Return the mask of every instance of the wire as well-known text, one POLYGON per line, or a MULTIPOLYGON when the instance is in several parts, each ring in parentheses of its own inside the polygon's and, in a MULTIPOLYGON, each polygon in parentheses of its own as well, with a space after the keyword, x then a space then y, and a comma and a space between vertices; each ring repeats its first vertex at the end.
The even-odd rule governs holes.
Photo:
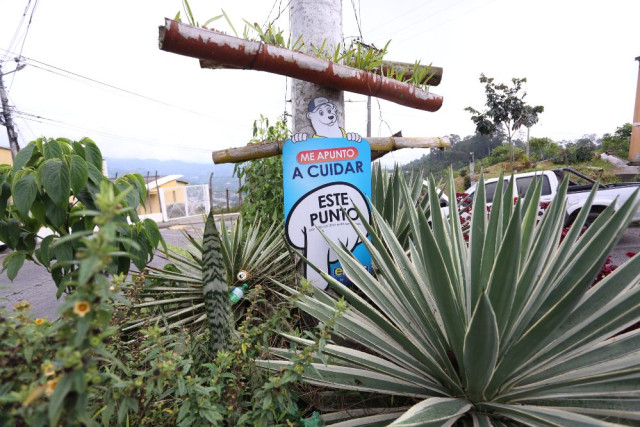
POLYGON ((143 99, 147 101, 193 114, 219 122, 223 122, 228 125, 233 125, 238 128, 246 128, 246 126, 226 120, 222 120, 221 118, 205 114, 194 110, 179 106, 154 98, 112 85, 74 72, 27 57, 23 57, 34 68, 67 78, 73 81, 78 81, 84 83, 90 82, 122 93, 143 99), (48 69, 35 64, 41 64, 48 69))
POLYGON ((375 26, 375 30, 377 31, 393 22, 411 13, 416 10, 425 6, 433 1, 434 0, 429 0, 413 8, 408 11, 397 16, 396 17, 389 20, 385 20, 382 24, 378 25, 375 26))
MULTIPOLYGON (((32 0, 28 0, 27 4, 23 13, 20 21, 13 35, 10 43, 8 47, 10 51, 12 49, 15 42, 16 42, 17 38, 20 33, 21 28, 29 9, 32 0)), ((7 53, 3 55, 2 63, 3 62, 5 62, 9 55, 8 53, 7 53)))
POLYGON ((359 19, 358 12, 356 9, 355 1, 353 0, 351 0, 351 2, 353 9, 356 22, 360 36, 361 41, 363 41, 362 29, 361 26, 361 19, 359 19))
POLYGON ((463 17, 480 9, 487 6, 497 0, 491 0, 475 8, 471 9, 466 12, 459 15, 453 17, 448 20, 442 22, 437 25, 422 31, 411 36, 405 39, 400 40, 398 43, 402 43, 424 34, 428 32, 432 31, 450 22, 463 17))
POLYGON ((405 26, 394 34, 395 35, 402 33, 409 29, 414 27, 417 25, 424 25, 425 19, 431 18, 440 14, 468 0, 460 0, 446 7, 426 16, 427 17, 422 17, 417 21, 412 24, 405 26))
POLYGON ((292 1, 293 0, 289 0, 288 2, 283 9, 280 9, 280 5, 279 8, 278 15, 271 21, 271 25, 272 25, 281 17, 282 13, 288 9, 292 1))
POLYGON ((97 130, 73 124, 58 120, 48 118, 41 116, 19 111, 15 113, 22 119, 53 126, 77 129, 107 136, 139 143, 139 144, 148 145, 156 147, 177 148, 187 150, 210 153, 211 149, 205 149, 180 145, 163 144, 155 141, 132 137, 125 136, 109 132, 97 130))

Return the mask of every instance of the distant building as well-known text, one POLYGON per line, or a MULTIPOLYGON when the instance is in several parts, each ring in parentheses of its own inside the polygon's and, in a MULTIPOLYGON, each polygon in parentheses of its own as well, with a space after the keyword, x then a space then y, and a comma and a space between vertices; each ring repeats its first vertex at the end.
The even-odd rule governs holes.
POLYGON ((183 175, 165 175, 167 176, 150 177, 152 176, 145 177, 147 192, 147 200, 144 207, 140 206, 138 209, 138 214, 151 218, 159 222, 163 222, 163 213, 175 206, 184 206, 185 202, 185 191, 181 187, 186 187, 188 183, 180 179, 183 175))
POLYGON ((13 159, 12 157, 10 148, 6 147, 0 147, 0 164, 6 164, 13 165, 13 159))

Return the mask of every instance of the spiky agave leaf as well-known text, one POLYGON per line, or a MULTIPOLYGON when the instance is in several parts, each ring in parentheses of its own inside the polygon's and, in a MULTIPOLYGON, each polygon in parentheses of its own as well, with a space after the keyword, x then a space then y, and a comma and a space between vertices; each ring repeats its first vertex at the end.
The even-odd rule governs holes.
MULTIPOLYGON (((162 329, 171 329, 177 327, 192 327, 203 323, 206 319, 202 289, 203 284, 202 265, 203 259, 202 236, 185 235, 190 243, 186 251, 169 251, 170 264, 162 268, 148 267, 147 278, 151 284, 142 288, 138 295, 144 302, 133 305, 132 318, 123 329, 124 332, 137 330, 145 325, 154 323, 161 319, 166 320, 166 326, 162 329)), ((286 277, 293 269, 284 241, 280 224, 274 224, 264 232, 260 232, 260 224, 257 220, 247 225, 239 217, 233 227, 227 227, 224 221, 221 221, 220 232, 221 248, 226 280, 233 284, 238 271, 244 269, 251 273, 251 284, 262 283, 266 277, 286 277)))
MULTIPOLYGON (((346 273, 359 289, 358 293, 325 275, 331 286, 351 307, 335 321, 335 334, 357 344, 358 351, 334 344, 323 347, 328 364, 314 363, 302 374, 305 381, 339 389, 369 391, 420 398, 420 402, 404 414, 384 415, 386 421, 393 417, 397 425, 449 425, 455 421, 478 425, 501 425, 512 422, 536 425, 602 425, 612 422, 628 424, 640 423, 640 330, 615 335, 640 319, 640 258, 638 254, 591 288, 598 271, 640 204, 637 193, 616 212, 608 208, 583 234, 579 233, 589 210, 587 205, 565 239, 561 241, 567 183, 563 182, 556 197, 539 222, 537 218, 540 184, 533 186, 524 199, 515 202, 498 188, 488 220, 482 180, 475 198, 467 244, 458 217, 444 217, 438 208, 435 184, 431 181, 429 190, 432 218, 413 206, 410 189, 403 183, 400 189, 410 220, 408 253, 376 209, 372 210, 375 226, 369 226, 370 241, 361 236, 379 270, 375 278, 338 245, 332 244, 346 273)), ((296 303, 300 308, 323 322, 336 318, 335 298, 315 288, 312 295, 297 294, 296 303)), ((274 350, 284 361, 260 361, 261 366, 274 370, 289 362, 290 350, 274 350)), ((375 417, 352 420, 350 425, 370 425, 375 417)), ((304 345, 301 339, 289 338, 292 342, 304 345)), ((595 191, 590 194, 588 205, 593 201, 595 191)), ((450 212, 456 212, 454 197, 450 212)), ((290 294, 296 291, 281 284, 290 294)))

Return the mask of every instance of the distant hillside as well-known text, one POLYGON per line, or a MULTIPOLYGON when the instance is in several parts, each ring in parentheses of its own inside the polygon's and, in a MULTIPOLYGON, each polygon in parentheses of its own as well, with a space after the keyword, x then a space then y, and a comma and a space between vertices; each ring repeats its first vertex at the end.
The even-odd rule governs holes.
POLYGON ((210 175, 213 171, 214 175, 214 189, 220 189, 228 188, 235 189, 238 185, 238 179, 233 177, 234 164, 227 164, 215 165, 213 162, 209 163, 194 163, 178 161, 164 161, 152 159, 137 159, 107 158, 108 173, 111 178, 128 173, 138 173, 144 176, 155 176, 157 172, 159 176, 176 174, 183 175, 182 179, 190 184, 208 184, 210 175))

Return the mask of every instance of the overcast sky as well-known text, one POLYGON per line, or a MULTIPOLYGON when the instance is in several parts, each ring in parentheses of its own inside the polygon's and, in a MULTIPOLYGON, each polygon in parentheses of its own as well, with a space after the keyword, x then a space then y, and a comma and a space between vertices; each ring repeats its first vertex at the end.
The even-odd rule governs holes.
MULTIPOLYGON (((22 145, 40 136, 78 139, 87 135, 97 142, 106 157, 135 157, 210 162, 212 151, 246 144, 251 137, 252 122, 262 115, 274 120, 290 108, 287 78, 254 71, 200 69, 197 60, 158 50, 158 26, 182 9, 181 0, 114 0, 106 1, 66 0, 0 0, 0 57, 4 74, 16 67, 12 57, 21 50, 28 67, 4 77, 22 145), (29 8, 15 42, 11 43, 28 3, 29 8), (23 35, 31 19, 26 41, 23 35)), ((445 68, 442 83, 430 90, 444 97, 443 107, 433 114, 374 99, 372 136, 386 136, 401 129, 404 136, 470 135, 475 131, 466 107, 483 108, 485 90, 478 80, 481 73, 507 83, 513 77, 527 77, 527 102, 546 107, 538 124, 531 129, 531 136, 549 137, 557 141, 575 139, 585 134, 603 135, 632 120, 638 72, 640 0, 446 0, 412 1, 347 0, 343 2, 344 36, 347 43, 361 32, 365 42, 381 47, 390 39, 388 59, 406 62, 419 61, 445 68)), ((225 10, 240 33, 245 20, 262 24, 279 16, 275 25, 288 30, 288 0, 234 1, 190 0, 196 19, 203 22, 225 10)), ((346 130, 366 134, 366 97, 345 92, 346 130)), ((394 156, 398 161, 423 154, 412 151, 394 156)), ((0 145, 9 146, 4 127, 0 131, 0 145)), ((231 33, 224 20, 210 25, 231 33)))

